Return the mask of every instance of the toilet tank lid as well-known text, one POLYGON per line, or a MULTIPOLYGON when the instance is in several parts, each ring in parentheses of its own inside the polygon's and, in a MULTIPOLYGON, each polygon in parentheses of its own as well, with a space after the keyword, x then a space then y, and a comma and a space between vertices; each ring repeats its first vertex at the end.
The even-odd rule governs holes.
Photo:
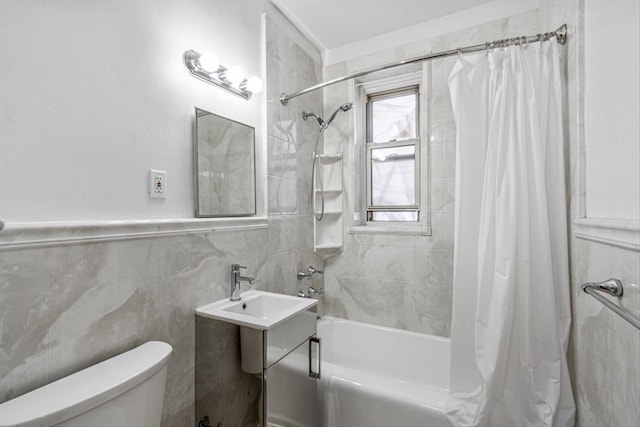
POLYGON ((51 426, 77 416, 114 398, 141 383, 152 376, 166 365, 172 352, 172 348, 167 342, 151 341, 131 350, 80 371, 6 402, 0 405, 0 426, 29 425, 42 425, 51 426))

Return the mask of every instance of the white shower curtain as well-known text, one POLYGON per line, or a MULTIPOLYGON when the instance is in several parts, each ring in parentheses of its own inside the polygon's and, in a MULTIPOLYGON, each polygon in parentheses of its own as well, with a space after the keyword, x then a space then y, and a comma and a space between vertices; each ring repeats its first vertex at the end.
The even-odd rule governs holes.
POLYGON ((454 270, 454 294, 452 328, 451 390, 446 409, 453 425, 512 426, 573 426, 574 404, 566 360, 570 318, 563 131, 562 125, 563 67, 557 41, 551 41, 496 50, 458 59, 449 78, 449 83, 457 130, 456 207, 454 270))

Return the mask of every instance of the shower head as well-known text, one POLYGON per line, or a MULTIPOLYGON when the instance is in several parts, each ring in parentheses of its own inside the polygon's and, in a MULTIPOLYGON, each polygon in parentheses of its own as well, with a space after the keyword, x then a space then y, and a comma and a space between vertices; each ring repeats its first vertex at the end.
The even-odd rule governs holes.
POLYGON ((353 103, 345 103, 335 110, 328 121, 324 123, 324 120, 313 113, 309 113, 305 111, 302 112, 302 116, 304 120, 311 116, 315 118, 320 126, 320 131, 328 128, 330 124, 335 118, 340 111, 345 112, 349 110, 353 107, 353 103))
POLYGON ((304 111, 302 113, 303 120, 305 120, 306 121, 308 117, 313 116, 317 121, 321 128, 325 128, 326 126, 324 121, 314 113, 308 113, 304 111))
POLYGON ((349 110, 353 107, 353 103, 346 103, 342 105, 337 109, 336 109, 329 119, 324 127, 327 128, 330 124, 335 118, 340 111, 345 112, 349 110))

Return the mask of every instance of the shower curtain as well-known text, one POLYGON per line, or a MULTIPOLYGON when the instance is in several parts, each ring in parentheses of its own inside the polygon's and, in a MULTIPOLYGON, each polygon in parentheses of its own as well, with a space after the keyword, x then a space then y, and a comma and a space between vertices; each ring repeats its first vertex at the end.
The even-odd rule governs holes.
POLYGON ((458 59, 449 78, 449 84, 457 129, 455 243, 450 396, 447 403, 447 414, 453 425, 511 426, 573 426, 575 409, 566 360, 570 318, 563 131, 562 124, 563 66, 556 39, 545 42, 505 48, 458 59))

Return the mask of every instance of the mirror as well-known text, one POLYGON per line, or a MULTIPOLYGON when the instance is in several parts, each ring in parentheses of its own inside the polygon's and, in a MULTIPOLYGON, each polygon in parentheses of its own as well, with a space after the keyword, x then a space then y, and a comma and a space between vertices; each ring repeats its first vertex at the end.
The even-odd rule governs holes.
POLYGON ((223 217, 256 215, 255 179, 255 129, 249 126, 195 107, 196 117, 194 150, 195 212, 196 217, 223 217))

